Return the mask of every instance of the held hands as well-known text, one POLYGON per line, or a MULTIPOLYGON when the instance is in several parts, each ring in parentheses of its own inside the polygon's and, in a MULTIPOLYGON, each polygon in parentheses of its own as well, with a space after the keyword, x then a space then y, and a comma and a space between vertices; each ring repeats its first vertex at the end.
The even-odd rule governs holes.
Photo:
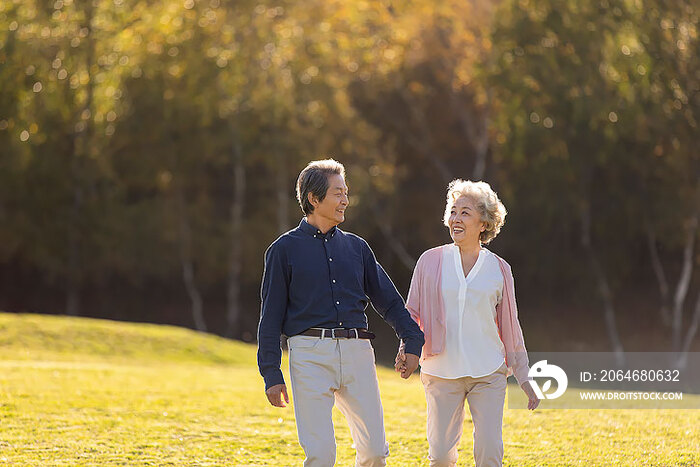
POLYGON ((529 382, 525 381, 527 382, 522 383, 521 387, 528 397, 528 410, 535 410, 538 406, 541 400, 538 398, 529 382))
POLYGON ((273 386, 266 390, 266 394, 270 404, 276 407, 285 407, 289 403, 289 399, 287 391, 285 384, 279 384, 273 386))
MULTIPOLYGON (((419 362, 419 357, 412 354, 406 354, 403 342, 399 345, 399 349, 395 359, 395 371, 400 372, 402 378, 406 379, 417 369, 419 362)), ((534 410, 538 407, 540 400, 535 393, 531 385, 526 381, 521 385, 521 389, 525 392, 528 398, 528 410, 534 410)))
POLYGON ((409 353, 405 353, 404 349, 403 344, 399 348, 399 350, 395 359, 395 370, 400 373, 402 378, 406 379, 410 377, 413 372, 418 368, 419 362, 419 356, 409 353))

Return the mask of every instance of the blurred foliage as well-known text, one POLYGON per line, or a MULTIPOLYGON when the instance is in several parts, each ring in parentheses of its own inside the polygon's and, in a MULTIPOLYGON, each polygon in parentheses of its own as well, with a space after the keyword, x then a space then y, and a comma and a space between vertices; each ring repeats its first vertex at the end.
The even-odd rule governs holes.
POLYGON ((211 330, 223 332, 227 279, 240 283, 243 314, 234 335, 250 338, 257 322, 257 295, 265 246, 300 218, 293 187, 298 171, 310 160, 330 155, 347 164, 352 210, 345 227, 367 238, 403 293, 407 289, 412 263, 424 249, 450 240, 441 224, 445 187, 451 178, 482 178, 496 187, 510 212, 506 227, 492 247, 513 262, 525 302, 590 302, 595 283, 586 264, 587 245, 597 251, 614 290, 641 291, 654 300, 654 278, 646 245, 651 231, 672 277, 680 268, 685 239, 699 208, 698 116, 700 80, 697 1, 607 0, 408 1, 128 0, 10 0, 0 3, 0 267, 2 306, 15 310, 73 311, 91 315, 192 325, 182 278, 183 263, 191 263, 211 330), (232 262, 241 263, 241 276, 229 276, 232 262), (236 187, 236 173, 245 173, 245 186, 236 187), (236 208, 242 210, 242 225, 237 227, 236 208))

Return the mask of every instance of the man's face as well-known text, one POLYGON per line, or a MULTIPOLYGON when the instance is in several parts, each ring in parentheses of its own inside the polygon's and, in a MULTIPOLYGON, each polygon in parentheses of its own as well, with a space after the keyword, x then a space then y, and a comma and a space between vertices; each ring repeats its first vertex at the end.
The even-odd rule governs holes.
POLYGON ((348 188, 342 175, 333 175, 328 178, 329 186, 324 199, 320 202, 317 200, 311 200, 314 207, 314 215, 333 225, 337 225, 343 222, 345 219, 344 213, 349 203, 348 198, 348 188))

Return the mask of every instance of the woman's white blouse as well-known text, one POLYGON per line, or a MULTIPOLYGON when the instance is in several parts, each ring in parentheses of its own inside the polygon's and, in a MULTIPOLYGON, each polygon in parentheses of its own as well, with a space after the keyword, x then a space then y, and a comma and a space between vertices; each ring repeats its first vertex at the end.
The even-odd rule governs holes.
POLYGON ((482 248, 476 262, 466 277, 463 271, 459 249, 456 245, 452 244, 443 251, 441 289, 445 312, 445 326, 446 330, 444 350, 440 354, 421 359, 421 371, 434 376, 451 379, 466 377, 480 377, 488 375, 498 370, 505 360, 505 348, 499 336, 496 321, 496 306, 500 303, 503 289, 503 278, 497 258, 488 250, 482 248))

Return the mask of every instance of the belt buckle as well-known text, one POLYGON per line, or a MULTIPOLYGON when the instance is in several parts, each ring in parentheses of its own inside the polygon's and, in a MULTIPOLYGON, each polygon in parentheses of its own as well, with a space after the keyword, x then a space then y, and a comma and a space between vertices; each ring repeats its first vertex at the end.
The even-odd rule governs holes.
POLYGON ((329 330, 331 331, 331 339, 340 339, 340 337, 336 337, 335 333, 337 332, 335 331, 342 331, 345 329, 343 328, 333 328, 329 330))
POLYGON ((336 328, 329 329, 327 328, 321 328, 321 334, 320 338, 323 339, 328 338, 332 339, 336 339, 335 334, 336 328))
MULTIPOLYGON (((342 337, 336 337, 336 331, 344 331, 347 329, 341 328, 332 328, 330 329, 325 328, 321 329, 321 339, 328 338, 335 339, 339 339, 342 337)), ((359 333, 357 328, 353 328, 352 330, 355 334, 354 338, 359 339, 359 333)), ((351 338, 353 337, 348 337, 351 338)))

